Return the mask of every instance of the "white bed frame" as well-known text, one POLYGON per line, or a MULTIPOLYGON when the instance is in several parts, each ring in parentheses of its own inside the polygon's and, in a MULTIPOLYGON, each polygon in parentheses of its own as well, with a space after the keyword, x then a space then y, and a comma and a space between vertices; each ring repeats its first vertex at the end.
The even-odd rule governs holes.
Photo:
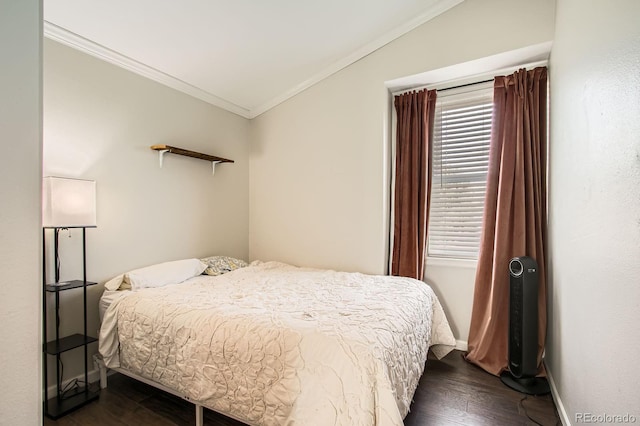
MULTIPOLYGON (((175 390, 126 370, 121 368, 107 368, 100 354, 95 354, 93 357, 95 366, 99 369, 100 377, 100 388, 103 389, 107 388, 107 377, 108 369, 122 374, 144 383, 161 390, 181 398, 195 405, 195 411, 196 417, 195 426, 203 426, 204 422, 204 416, 203 408, 207 408, 216 411, 211 408, 203 405, 180 393, 175 390)), ((244 422, 238 418, 231 417, 238 421, 244 422)), ((230 417, 226 414, 223 415, 230 417)))

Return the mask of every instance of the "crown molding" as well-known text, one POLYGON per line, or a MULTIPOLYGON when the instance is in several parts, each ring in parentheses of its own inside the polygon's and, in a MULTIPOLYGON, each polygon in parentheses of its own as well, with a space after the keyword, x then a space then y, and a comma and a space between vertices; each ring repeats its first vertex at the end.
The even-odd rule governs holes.
POLYGON ((48 38, 157 82, 248 119, 254 118, 361 59, 453 7, 465 0, 441 0, 424 12, 400 26, 356 50, 344 58, 333 63, 308 79, 296 85, 268 101, 254 108, 246 108, 233 103, 136 60, 126 56, 65 29, 50 22, 44 20, 44 36, 48 38))
POLYGON ((128 57, 49 22, 44 20, 44 36, 52 40, 59 42, 82 52, 103 60, 184 93, 245 118, 250 118, 250 111, 244 108, 197 87, 140 62, 128 57))

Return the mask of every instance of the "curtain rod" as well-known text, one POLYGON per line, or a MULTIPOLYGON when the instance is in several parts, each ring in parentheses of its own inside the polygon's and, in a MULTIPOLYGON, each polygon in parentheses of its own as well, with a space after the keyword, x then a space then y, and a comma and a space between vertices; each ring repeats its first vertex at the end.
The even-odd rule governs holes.
POLYGON ((441 89, 436 89, 437 92, 440 92, 455 89, 481 84, 492 82, 494 81, 493 77, 492 79, 468 83, 450 87, 448 87, 441 89))
POLYGON ((472 75, 469 75, 447 81, 443 81, 428 83, 421 83, 410 85, 403 89, 396 88, 395 90, 390 91, 391 95, 395 96, 415 90, 421 90, 426 88, 430 90, 436 90, 440 92, 447 90, 474 84, 484 83, 493 81, 495 76, 505 75, 510 74, 523 68, 529 70, 543 66, 548 66, 548 60, 542 60, 538 61, 488 71, 472 75), (469 83, 465 83, 454 86, 448 87, 447 84, 453 84, 463 81, 470 81, 469 83), (483 79, 483 80, 477 82, 473 81, 474 78, 483 79), (437 89, 437 85, 443 87, 442 89, 437 89))

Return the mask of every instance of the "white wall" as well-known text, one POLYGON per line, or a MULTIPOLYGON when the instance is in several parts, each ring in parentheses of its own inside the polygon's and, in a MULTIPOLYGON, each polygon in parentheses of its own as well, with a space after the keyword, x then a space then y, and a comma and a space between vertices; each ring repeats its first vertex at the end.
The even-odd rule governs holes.
POLYGON ((445 310, 453 332, 459 342, 459 349, 466 350, 470 325, 477 263, 473 261, 450 262, 440 259, 428 259, 426 267, 425 280, 432 286, 445 310))
MULTIPOLYGON (((97 228, 87 230, 88 279, 99 283, 128 270, 170 260, 219 254, 248 259, 248 152, 248 120, 90 56, 49 40, 44 42, 44 174, 97 180, 97 228), (211 163, 166 153, 163 168, 159 168, 158 154, 149 147, 154 144, 167 144, 233 159, 235 164, 219 164, 213 177, 211 163)), ((81 277, 81 232, 73 229, 70 238, 63 232, 61 239, 62 280, 81 277)), ((80 310, 81 292, 66 291, 62 296, 66 310, 62 323, 64 333, 82 331, 80 310)), ((94 336, 98 326, 97 301, 102 292, 102 285, 89 288, 89 331, 94 336)), ((78 374, 80 369, 71 370, 65 364, 65 378, 78 374)))
POLYGON ((2 383, 0 390, 0 425, 42 425, 41 383, 41 308, 40 214, 42 106, 41 62, 42 7, 40 0, 10 0, 0 2, 0 55, 2 62, 0 78, 0 178, 4 182, 0 187, 0 289, 2 295, 0 299, 0 360, 2 383))
POLYGON ((640 421, 640 393, 637 388, 640 377, 637 367, 640 339, 638 328, 640 321, 640 28, 640 3, 635 0, 591 1, 587 7, 580 0, 559 0, 557 8, 556 35, 550 63, 551 101, 550 174, 549 228, 550 234, 549 327, 546 362, 569 421, 578 424, 577 413, 620 415, 631 413, 640 421))
MULTIPOLYGON (((467 0, 461 4, 253 120, 251 125, 250 194, 250 258, 255 259, 275 259, 295 264, 376 273, 386 273, 388 236, 390 138, 389 119, 389 95, 384 82, 552 40, 555 1, 503 0, 467 0)), ((433 281, 436 290, 442 297, 457 337, 462 340, 467 339, 469 312, 473 291, 474 272, 440 269, 433 281)), ((427 281, 433 277, 427 268, 427 281)))

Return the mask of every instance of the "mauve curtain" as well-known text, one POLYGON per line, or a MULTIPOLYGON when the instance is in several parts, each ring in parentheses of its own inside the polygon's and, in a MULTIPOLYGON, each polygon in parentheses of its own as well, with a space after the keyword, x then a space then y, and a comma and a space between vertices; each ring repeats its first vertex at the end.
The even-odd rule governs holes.
POLYGON ((431 191, 431 143, 435 113, 436 91, 420 90, 395 96, 395 107, 397 114, 397 131, 396 156, 393 242, 391 274, 422 279, 424 274, 424 259, 427 239, 428 213, 431 191))
POLYGON ((538 374, 544 373, 541 360, 546 334, 546 267, 545 252, 546 230, 546 160, 547 128, 547 70, 545 66, 528 71, 522 69, 510 76, 496 77, 494 84, 494 110, 482 237, 475 282, 474 298, 466 359, 497 376, 508 367, 509 280, 508 263, 512 257, 529 255, 537 261, 539 268, 539 287, 538 302, 539 322, 538 345, 538 374))

